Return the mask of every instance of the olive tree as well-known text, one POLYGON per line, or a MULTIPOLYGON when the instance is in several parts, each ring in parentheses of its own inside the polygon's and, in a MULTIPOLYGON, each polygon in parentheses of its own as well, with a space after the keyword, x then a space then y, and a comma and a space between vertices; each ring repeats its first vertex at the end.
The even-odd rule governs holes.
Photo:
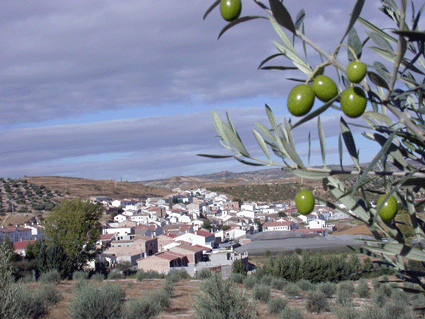
MULTIPOLYGON (((379 259, 377 264, 392 271, 404 280, 416 283, 416 291, 425 292, 425 284, 420 280, 425 273, 409 270, 405 260, 425 262, 425 253, 422 247, 412 245, 400 230, 400 224, 412 229, 417 240, 425 237, 425 223, 417 213, 423 202, 417 202, 418 194, 425 191, 425 123, 424 119, 425 65, 424 55, 425 33, 417 30, 425 4, 418 8, 406 0, 381 0, 380 14, 392 21, 393 29, 383 29, 360 16, 366 5, 365 0, 356 0, 353 9, 347 12, 347 26, 342 30, 339 45, 329 53, 330 49, 321 47, 306 35, 304 21, 308 17, 303 9, 294 18, 280 0, 269 0, 268 4, 253 0, 264 15, 239 17, 238 12, 219 34, 219 38, 232 27, 256 19, 269 22, 279 38, 274 42, 277 52, 263 60, 258 69, 286 71, 298 70, 300 77, 287 79, 304 85, 299 96, 311 98, 311 94, 324 101, 318 107, 297 113, 299 118, 285 119, 279 124, 270 106, 265 107, 269 122, 265 124, 255 122, 254 136, 264 156, 255 157, 247 150, 229 116, 224 121, 213 111, 213 121, 221 143, 231 154, 218 155, 204 154, 198 155, 216 158, 232 157, 241 163, 249 165, 278 167, 303 179, 321 180, 324 189, 329 197, 323 198, 316 196, 314 200, 366 224, 373 235, 374 240, 365 240, 363 248, 353 248, 360 252, 379 259), (311 139, 308 133, 307 165, 296 150, 296 137, 292 131, 310 121, 316 121, 323 165, 319 167, 310 165, 311 139), (335 124, 340 130, 338 142, 339 165, 328 166, 326 160, 326 138, 320 116, 332 108, 341 111, 341 117, 335 124), (368 164, 363 164, 356 143, 357 138, 353 131, 353 126, 364 131, 362 135, 377 145, 376 152, 368 164), (325 73, 330 74, 335 79, 328 83, 330 90, 333 82, 338 84, 336 93, 328 96, 314 92, 314 80, 325 73), (393 196, 408 212, 409 217, 402 222, 390 215, 380 214, 393 196), (354 164, 349 168, 343 165, 343 155, 348 154, 354 164), (366 51, 374 60, 367 64, 359 61, 366 51), (278 58, 283 59, 290 64, 274 66, 268 64, 278 58), (347 187, 342 180, 346 176, 354 177, 356 181, 347 187), (321 64, 312 67, 307 60, 307 47, 309 47, 309 61, 322 60, 321 64), (363 68, 364 77, 351 69, 357 64, 363 68), (363 122, 348 123, 346 118, 359 117, 363 122), (357 110, 354 114, 344 110, 345 103, 357 110), (373 202, 378 197, 382 198, 375 207, 373 202), (340 53, 343 49, 348 53, 342 58, 340 53), (358 33, 356 28, 367 32, 358 33), (312 86, 312 91, 304 86, 312 86), (346 207, 341 208, 338 202, 346 207), (311 51, 317 55, 312 57, 311 51)), ((217 0, 206 11, 204 19, 221 3, 217 0)), ((294 101, 288 98, 288 108, 298 108, 294 101)))

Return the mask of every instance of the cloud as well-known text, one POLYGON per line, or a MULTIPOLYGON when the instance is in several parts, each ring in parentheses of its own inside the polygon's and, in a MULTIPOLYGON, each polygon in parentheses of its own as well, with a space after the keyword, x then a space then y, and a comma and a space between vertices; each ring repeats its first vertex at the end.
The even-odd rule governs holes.
MULTIPOLYGON (((0 13, 2 32, 0 68, 0 147, 0 176, 61 175, 115 179, 118 174, 129 179, 147 179, 221 170, 245 170, 249 168, 234 161, 215 161, 194 156, 198 153, 220 153, 227 152, 219 144, 209 110, 216 109, 223 119, 227 110, 247 146, 255 156, 263 156, 252 134, 255 122, 268 123, 263 105, 267 103, 274 109, 279 122, 286 116, 285 97, 294 85, 287 77, 307 78, 298 71, 281 72, 257 70, 259 63, 277 51, 273 43, 280 40, 267 20, 263 19, 248 22, 230 29, 217 41, 218 32, 226 25, 216 8, 204 21, 201 17, 213 1, 195 0, 170 1, 166 0, 130 0, 101 2, 93 0, 56 2, 41 0, 36 3, 5 2, 0 13)), ((348 22, 352 1, 303 1, 284 2, 293 17, 304 7, 307 35, 330 52, 336 47, 348 22)), ((298 147, 305 149, 309 131, 313 141, 317 140, 317 121, 311 121, 294 131, 298 147)), ((338 114, 330 110, 321 116, 327 139, 339 135, 338 114)), ((265 13, 252 1, 244 1, 243 15, 257 15, 265 13)), ((308 60, 313 69, 322 61, 308 49, 308 60)), ((292 65, 291 61, 279 57, 270 61, 269 65, 292 65)), ((381 18, 366 10, 363 16, 377 21, 381 18)), ((295 46, 301 57, 304 51, 298 39, 295 46)), ((329 149, 334 150, 336 145, 329 145, 329 149)))

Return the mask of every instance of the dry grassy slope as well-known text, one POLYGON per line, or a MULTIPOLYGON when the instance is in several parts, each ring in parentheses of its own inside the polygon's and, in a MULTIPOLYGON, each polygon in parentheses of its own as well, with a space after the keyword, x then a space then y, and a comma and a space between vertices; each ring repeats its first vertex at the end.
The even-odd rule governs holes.
POLYGON ((29 183, 33 183, 37 185, 43 185, 52 190, 53 191, 57 190, 64 194, 74 197, 87 198, 91 196, 101 195, 116 199, 120 198, 131 197, 142 198, 168 195, 171 191, 168 189, 161 189, 154 187, 128 182, 120 182, 101 180, 93 180, 80 178, 53 176, 31 176, 33 177, 25 177, 29 183))

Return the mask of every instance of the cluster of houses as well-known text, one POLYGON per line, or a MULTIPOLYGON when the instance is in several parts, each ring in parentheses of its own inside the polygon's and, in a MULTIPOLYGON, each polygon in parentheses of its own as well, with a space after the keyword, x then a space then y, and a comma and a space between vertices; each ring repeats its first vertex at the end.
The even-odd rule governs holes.
MULTIPOLYGON (((213 268, 228 272, 234 260, 241 259, 248 268, 247 254, 233 251, 235 245, 242 245, 251 242, 247 235, 259 232, 278 231, 311 232, 325 235, 335 226, 327 223, 332 220, 349 218, 348 216, 318 205, 314 212, 306 216, 299 214, 293 202, 268 204, 251 202, 240 203, 232 200, 227 197, 205 189, 185 190, 175 189, 171 195, 159 198, 149 198, 145 201, 128 199, 122 200, 111 200, 105 196, 91 197, 90 201, 103 204, 107 213, 115 212, 111 221, 103 224, 100 239, 97 245, 101 252, 95 260, 111 267, 124 262, 142 270, 153 270, 167 273, 175 268, 184 267, 191 275, 203 268, 213 268)), ((42 240, 42 225, 26 225, 0 229, 0 244, 6 235, 15 244, 15 248, 25 246, 25 242, 42 240)))

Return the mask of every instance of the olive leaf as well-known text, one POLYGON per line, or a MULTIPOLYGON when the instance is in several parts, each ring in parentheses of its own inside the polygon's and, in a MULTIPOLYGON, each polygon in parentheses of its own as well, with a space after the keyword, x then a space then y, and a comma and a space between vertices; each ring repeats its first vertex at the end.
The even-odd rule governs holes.
POLYGON ((349 128, 342 116, 340 120, 341 131, 344 142, 349 153, 354 163, 358 170, 360 170, 359 160, 354 139, 350 129, 349 128))
POLYGON ((281 25, 286 28, 293 33, 297 33, 293 22, 291 17, 289 13, 283 4, 278 0, 269 0, 270 6, 270 8, 277 22, 281 25))
POLYGON ((214 8, 220 4, 220 0, 216 0, 209 8, 205 13, 203 17, 204 21, 205 20, 207 16, 214 8))
POLYGON ((386 88, 385 89, 389 90, 389 88, 388 84, 385 79, 380 76, 380 75, 376 73, 371 71, 367 71, 367 74, 372 83, 380 87, 386 88))
POLYGON ((326 159, 325 161, 326 155, 326 143, 325 136, 323 128, 320 117, 319 115, 318 120, 318 132, 320 144, 321 150, 321 152, 323 164, 326 168, 326 159))
POLYGON ((360 58, 362 54, 362 44, 358 35, 354 27, 352 27, 348 35, 348 46, 350 46, 354 51, 357 57, 355 57, 354 57, 352 52, 350 51, 352 50, 348 50, 348 55, 349 61, 353 61, 357 59, 356 58, 360 59, 360 58))
POLYGON ((244 22, 256 19, 267 19, 267 17, 263 16, 248 16, 240 18, 239 18, 232 21, 227 24, 220 32, 218 36, 218 39, 229 29, 238 24, 244 22))
POLYGON ((340 42, 341 43, 342 43, 347 35, 350 31, 356 21, 360 15, 361 12, 364 4, 365 0, 357 0, 356 4, 355 5, 351 14, 351 16, 347 29, 342 38, 340 42))

